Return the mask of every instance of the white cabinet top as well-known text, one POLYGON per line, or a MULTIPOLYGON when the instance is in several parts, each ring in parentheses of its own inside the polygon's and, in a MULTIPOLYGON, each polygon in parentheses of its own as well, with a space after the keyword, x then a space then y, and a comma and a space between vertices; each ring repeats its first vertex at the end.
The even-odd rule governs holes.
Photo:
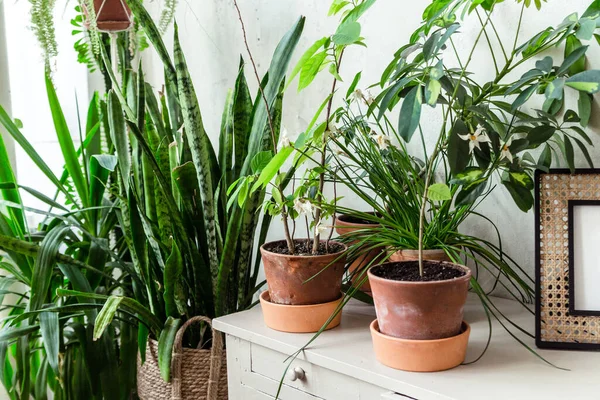
MULTIPOLYGON (((324 333, 311 344, 301 358, 311 363, 401 394, 421 400, 438 399, 476 400, 511 399, 567 399, 572 400, 600 398, 600 353, 592 352, 553 350, 537 350, 538 353, 557 366, 570 371, 564 371, 546 364, 521 345, 494 319, 492 325, 492 340, 486 354, 476 363, 437 373, 413 373, 395 370, 378 363, 373 353, 369 325, 376 315, 372 306, 352 301, 345 308, 340 326, 324 333)), ((275 331, 266 327, 263 321, 261 309, 259 305, 251 310, 215 319, 214 328, 233 336, 289 355, 304 345, 311 338, 312 334, 292 334, 275 331)), ((488 339, 488 322, 479 299, 471 294, 465 309, 465 319, 472 328, 466 362, 472 361, 479 356, 488 339)), ((534 316, 513 300, 494 298, 495 305, 515 322, 533 332, 534 316)), ((534 339, 519 333, 519 338, 530 347, 535 349, 534 339)))

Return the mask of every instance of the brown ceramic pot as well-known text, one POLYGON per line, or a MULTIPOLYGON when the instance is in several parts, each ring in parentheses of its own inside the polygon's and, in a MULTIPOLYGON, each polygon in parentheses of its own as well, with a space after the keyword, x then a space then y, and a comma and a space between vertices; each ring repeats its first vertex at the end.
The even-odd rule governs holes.
MULTIPOLYGON (((335 224, 336 232, 341 236, 363 229, 375 228, 379 226, 378 224, 364 223, 353 222, 350 215, 345 214, 338 217, 335 224)), ((350 264, 349 271, 351 274, 358 270, 359 271, 369 265, 378 256, 382 254, 382 249, 375 249, 365 254, 361 254, 357 259, 350 264)), ((371 291, 368 279, 361 285, 360 290, 371 295, 371 291)), ((359 277, 360 271, 357 274, 352 276, 352 282, 354 285, 356 281, 364 279, 365 275, 359 277)))
MULTIPOLYGON (((389 262, 411 261, 418 260, 418 250, 398 250, 390 255, 389 262)), ((423 259, 427 260, 438 261, 443 261, 452 262, 448 256, 444 250, 438 249, 434 249, 432 250, 423 250, 423 259)))
POLYGON ((330 244, 340 244, 344 250, 332 254, 312 256, 292 255, 281 254, 269 251, 269 249, 285 241, 265 243, 260 249, 264 266, 265 275, 268 285, 271 302, 279 304, 298 305, 304 305, 326 303, 336 300, 340 297, 342 279, 345 267, 347 246, 338 242, 330 241, 330 244))
MULTIPOLYGON (((458 264, 446 263, 448 266, 465 271, 465 275, 454 279, 440 281, 418 282, 397 281, 379 277, 372 273, 373 267, 368 272, 369 279, 373 295, 379 328, 382 334, 398 338, 416 340, 431 340, 451 337, 460 334, 463 317, 463 311, 467 296, 471 274, 469 269, 458 264)), ((398 263, 387 263, 380 266, 384 268, 398 263)))
MULTIPOLYGON (((96 23, 98 30, 106 32, 117 32, 126 30, 130 28, 132 23, 131 16, 131 11, 127 4, 126 0, 94 0, 94 6, 96 17, 96 23)), ((87 12, 84 8, 84 11, 87 16, 87 12)))

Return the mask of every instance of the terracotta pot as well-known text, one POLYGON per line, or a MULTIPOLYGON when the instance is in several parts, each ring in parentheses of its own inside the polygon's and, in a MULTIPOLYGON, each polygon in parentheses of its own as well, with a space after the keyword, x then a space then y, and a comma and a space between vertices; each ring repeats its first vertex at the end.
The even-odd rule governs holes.
MULTIPOLYGON (((411 261, 418 260, 418 250, 399 250, 390 255, 389 262, 411 261)), ((434 249, 432 250, 423 250, 423 258, 427 260, 438 261, 444 261, 451 262, 445 251, 440 249, 434 249)))
POLYGON ((343 246, 343 250, 332 254, 312 256, 278 254, 267 250, 285 241, 265 243, 260 249, 264 266, 265 275, 269 288, 270 299, 274 304, 303 305, 326 303, 339 299, 341 291, 341 285, 345 267, 347 246, 331 240, 330 244, 338 244, 343 246))
POLYGON ((411 340, 395 338, 382 334, 379 330, 378 321, 374 320, 370 326, 374 349, 376 357, 382 364, 392 368, 416 372, 432 372, 446 370, 460 365, 465 358, 470 332, 470 327, 466 322, 462 323, 461 331, 458 335, 444 339, 428 340, 411 340))
MULTIPOLYGON (((338 295, 338 299, 331 302, 311 305, 291 305, 277 304, 270 301, 269 291, 266 291, 260 294, 260 300, 264 321, 269 328, 284 332, 297 333, 311 333, 319 331, 340 304, 343 298, 340 292, 338 295)), ((340 311, 325 329, 328 330, 334 328, 340 324, 342 312, 340 311)))
MULTIPOLYGON (((336 232, 341 236, 363 229, 375 228, 379 226, 378 224, 362 223, 353 222, 350 220, 351 216, 346 214, 338 216, 335 224, 336 232)), ((376 257, 382 254, 382 249, 374 249, 367 253, 362 255, 350 264, 349 271, 351 274, 371 264, 376 257)), ((361 285, 360 290, 370 295, 371 291, 368 280, 361 285)), ((365 276, 363 275, 359 278, 358 273, 352 277, 352 282, 354 285, 357 280, 361 280, 365 276)))
POLYGON ((443 262, 449 266, 465 271, 465 275, 454 279, 438 281, 418 282, 397 281, 376 276, 373 272, 373 268, 385 268, 399 263, 387 263, 371 268, 368 272, 378 321, 381 332, 386 335, 398 338, 416 340, 431 340, 452 337, 460 333, 463 316, 463 311, 467 296, 471 271, 462 265, 443 262))
MULTIPOLYGON (((96 23, 98 30, 106 32, 117 32, 127 30, 131 27, 132 22, 131 17, 131 11, 126 2, 126 0, 94 0, 94 8, 96 16, 96 23)), ((88 14, 85 8, 83 13, 88 14)), ((89 21, 85 23, 89 26, 89 21)))

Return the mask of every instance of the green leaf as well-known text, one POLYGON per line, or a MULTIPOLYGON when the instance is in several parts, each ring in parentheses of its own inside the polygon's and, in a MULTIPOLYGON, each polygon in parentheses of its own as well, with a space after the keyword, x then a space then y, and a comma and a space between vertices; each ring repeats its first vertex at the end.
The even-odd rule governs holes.
POLYGON ((438 80, 430 79, 426 87, 425 92, 425 99, 427 104, 433 107, 436 105, 439 95, 441 91, 441 84, 438 80))
POLYGON ((519 184, 514 183, 510 180, 503 180, 502 182, 508 190, 516 204, 522 211, 526 212, 533 207, 534 199, 530 190, 519 184))
POLYGON ((171 376, 171 363, 175 338, 181 321, 172 317, 168 317, 163 330, 160 335, 158 343, 158 362, 161 376, 165 382, 170 382, 171 376))
POLYGON ((588 70, 577 74, 570 77, 566 80, 566 85, 580 91, 585 92, 591 94, 598 92, 600 89, 600 70, 588 70))
POLYGON ((131 168, 131 160, 129 150, 129 143, 125 127, 123 113, 119 99, 115 91, 111 90, 108 95, 108 106, 110 133, 112 143, 114 144, 118 160, 118 165, 125 191, 128 192, 129 184, 129 179, 131 168))
POLYGON ((581 126, 585 127, 589 124, 592 108, 592 96, 583 92, 579 92, 578 107, 579 116, 581 121, 580 122, 581 126))
POLYGON ((114 172, 117 165, 118 159, 118 157, 114 155, 108 154, 97 154, 92 156, 92 158, 96 159, 96 160, 101 167, 111 172, 114 172))
POLYGON ((588 40, 592 39, 594 32, 596 28, 596 23, 595 19, 583 18, 579 21, 580 25, 576 32, 576 37, 581 40, 588 40))
POLYGON ((464 171, 469 163, 470 159, 469 145, 467 141, 459 137, 459 135, 469 134, 469 130, 465 123, 461 120, 457 119, 449 134, 448 145, 448 161, 452 174, 456 176, 460 172, 464 171))
POLYGON ((255 175, 261 173, 264 168, 269 164, 273 157, 273 152, 269 150, 267 151, 263 151, 258 153, 252 160, 251 165, 252 171, 255 175))
POLYGON ((461 188, 463 189, 456 195, 455 206, 457 207, 474 203, 485 191, 487 184, 486 180, 482 182, 461 188))
POLYGON ((553 64, 553 60, 551 56, 547 56, 540 60, 535 63, 536 68, 545 72, 546 73, 550 72, 552 69, 553 64))
POLYGON ((452 198, 450 189, 446 184, 442 183, 437 183, 429 186, 427 193, 428 193, 428 198, 433 201, 444 201, 451 200, 452 198))
POLYGON ((357 22, 349 22, 340 25, 335 33, 332 37, 333 42, 337 45, 348 45, 353 43, 357 41, 360 37, 361 29, 361 25, 357 22))
POLYGON ((43 312, 39 314, 40 330, 42 337, 42 339, 48 362, 57 376, 59 375, 59 352, 61 337, 61 332, 59 326, 59 314, 52 312, 43 312))
POLYGON ((77 154, 60 104, 50 77, 46 73, 46 88, 52 116, 56 132, 60 146, 65 162, 65 166, 75 186, 78 195, 84 207, 89 207, 89 201, 88 196, 89 190, 81 168, 77 154))
POLYGON ((343 80, 339 74, 337 70, 337 67, 335 63, 331 63, 329 67, 329 71, 330 73, 337 81, 342 82, 343 82, 343 80))
POLYGON ((480 179, 484 175, 484 170, 480 168, 476 167, 467 167, 465 170, 459 173, 455 174, 453 179, 449 181, 451 184, 464 185, 466 186, 480 179))
POLYGON ((515 183, 517 183, 526 188, 530 190, 532 190, 534 186, 532 178, 526 173, 524 172, 511 171, 509 173, 511 180, 515 183))
MULTIPOLYGON (((581 63, 583 60, 584 70, 585 68, 585 54, 589 46, 579 46, 571 51, 565 58, 563 62, 557 71, 557 75, 560 76, 570 71, 571 67, 576 63, 581 63)), ((582 72, 580 70, 576 72, 582 72)))
POLYGON ((564 153, 567 164, 572 173, 573 172, 575 171, 574 151, 573 146, 569 138, 565 135, 563 139, 564 139, 564 153))
POLYGON ((426 61, 430 59, 434 54, 434 53, 437 48, 437 44, 440 38, 440 31, 436 31, 427 39, 423 46, 423 54, 424 58, 426 61))
POLYGON ((185 300, 182 299, 181 294, 183 281, 183 262, 177 243, 173 240, 171 252, 165 263, 164 282, 164 291, 163 296, 165 303, 165 309, 167 316, 174 317, 185 313, 185 300))
POLYGON ((511 110, 514 112, 526 102, 535 92, 539 86, 539 84, 534 84, 521 92, 517 98, 515 100, 512 105, 511 110))
POLYGON ((298 88, 298 91, 300 91, 310 85, 310 84, 314 79, 319 71, 327 55, 327 51, 323 51, 316 54, 306 61, 300 73, 298 88))
POLYGON ((547 142, 554 134, 556 130, 553 126, 547 125, 541 125, 530 130, 527 136, 527 140, 531 147, 536 147, 543 143, 547 142))
POLYGON ((97 316, 95 322, 93 336, 93 340, 98 340, 103 334, 106 329, 111 324, 114 317, 120 305, 124 298, 121 296, 110 296, 97 316))
POLYGON ((420 121, 422 99, 421 88, 418 84, 407 94, 402 104, 399 115, 398 130, 398 134, 408 143, 411 139, 418 126, 420 121))
POLYGON ((328 39, 327 37, 323 37, 311 45, 300 58, 289 76, 288 81, 286 85, 286 89, 292 82, 298 73, 302 71, 305 65, 321 47, 325 44, 328 39))
POLYGON ((546 145, 539 158, 537 164, 545 167, 549 169, 551 167, 552 157, 552 150, 550 146, 546 145))
MULTIPOLYGON (((586 59, 585 55, 582 55, 577 58, 573 56, 574 60, 569 59, 569 56, 577 51, 582 51, 578 49, 583 48, 581 41, 572 35, 568 36, 565 42, 565 49, 564 53, 565 61, 562 63, 564 64, 568 58, 571 65, 567 68, 569 75, 573 76, 586 70, 586 64, 585 66, 586 59)), ((562 65, 559 69, 559 71, 562 71, 562 65)))
POLYGON ((545 92, 545 96, 550 99, 562 99, 563 95, 564 86, 565 78, 556 78, 547 85, 545 92))
POLYGON ((266 187, 268 183, 272 180, 291 154, 294 152, 294 148, 290 146, 281 149, 270 161, 263 169, 253 186, 251 192, 257 191, 260 187, 266 187))
POLYGON ((354 77, 346 93, 346 99, 350 98, 351 95, 355 90, 360 80, 362 75, 362 71, 359 71, 354 77))

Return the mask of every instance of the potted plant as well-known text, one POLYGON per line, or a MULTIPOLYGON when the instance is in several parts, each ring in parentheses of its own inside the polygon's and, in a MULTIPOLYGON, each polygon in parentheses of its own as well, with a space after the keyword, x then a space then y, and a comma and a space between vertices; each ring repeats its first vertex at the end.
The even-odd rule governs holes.
MULTIPOLYGON (((516 299, 524 303, 532 299, 531 277, 521 278, 521 269, 505 254, 500 245, 460 232, 459 228, 467 216, 476 216, 491 223, 489 219, 475 210, 492 189, 496 175, 522 211, 532 208, 533 171, 550 167, 554 154, 561 154, 571 170, 575 165, 573 144, 577 145, 591 166, 587 147, 591 142, 583 129, 589 120, 591 95, 600 89, 600 71, 585 69, 585 53, 588 47, 580 43, 592 39, 600 10, 593 4, 579 19, 574 13, 555 28, 549 28, 520 45, 517 28, 511 51, 507 51, 493 26, 494 2, 435 1, 425 10, 423 25, 411 36, 411 42, 400 49, 382 77, 381 84, 390 83, 364 113, 346 109, 338 117, 346 122, 336 143, 341 150, 339 179, 381 215, 358 214, 380 226, 348 235, 345 240, 404 251, 391 256, 397 261, 372 267, 368 273, 378 317, 371 327, 376 354, 379 360, 392 367, 418 371, 442 370, 460 364, 464 359, 469 326, 462 322, 462 311, 470 278, 472 288, 480 297, 487 312, 501 321, 502 317, 477 281, 462 264, 471 259, 477 268, 482 267, 496 273, 495 285, 501 285, 516 299), (425 105, 442 107, 442 123, 435 147, 420 160, 410 155, 405 145, 419 129, 421 108, 425 105), (456 69, 444 61, 444 49, 453 47, 460 24, 457 17, 464 6, 465 15, 480 16, 481 28, 466 59, 457 54, 460 65, 456 69), (482 85, 473 78, 468 69, 477 45, 485 40, 489 47, 496 72, 493 80, 482 85), (563 42, 567 44, 564 61, 556 65, 548 55, 531 63, 536 65, 515 82, 507 77, 511 71, 563 42), (579 93, 578 113, 570 109, 560 116, 567 87, 579 93), (531 113, 520 108, 536 93, 545 97, 543 109, 531 113), (427 260, 424 250, 441 249, 454 263, 427 260), (386 111, 401 102, 397 129, 387 120, 386 111), (406 260, 404 250, 417 251, 417 260, 406 260), (364 178, 355 176, 356 165, 365 171, 364 178), (542 150, 537 161, 531 153, 538 149, 542 150), (499 50, 490 43, 497 39, 499 50)), ((349 253, 359 248, 354 244, 349 253)))
POLYGON ((331 91, 304 132, 292 143, 286 134, 278 137, 271 124, 271 138, 275 152, 260 153, 254 161, 261 166, 254 175, 236 183, 231 189, 237 193, 240 203, 244 204, 256 191, 271 188, 271 198, 264 201, 263 208, 270 216, 282 216, 285 239, 266 243, 260 248, 269 290, 261 294, 260 299, 266 324, 273 329, 290 332, 315 332, 321 329, 329 329, 339 325, 340 314, 328 322, 329 317, 338 309, 342 299, 342 278, 345 271, 346 245, 322 236, 330 228, 325 222, 333 213, 336 198, 328 202, 324 196, 328 157, 327 146, 330 136, 336 134, 336 129, 331 123, 333 100, 340 77, 339 70, 346 48, 351 45, 363 43, 360 34, 361 27, 357 20, 374 3, 370 0, 353 3, 334 1, 329 14, 343 13, 335 34, 317 40, 303 55, 290 75, 288 85, 299 75, 298 91, 307 87, 322 69, 327 68, 333 78, 331 91), (287 174, 279 171, 289 159, 293 160, 291 169, 287 174), (299 169, 308 159, 313 164, 300 175, 299 169), (296 228, 306 230, 304 238, 296 238, 296 228), (285 189, 289 181, 293 182, 292 193, 286 194, 285 189), (324 110, 325 121, 316 123, 324 110))
MULTIPOLYGON (((140 356, 137 374, 138 396, 143 399, 178 397, 187 398, 202 395, 225 398, 227 394, 225 350, 220 335, 208 326, 212 318, 245 309, 252 305, 252 296, 261 285, 258 281, 258 266, 252 258, 258 221, 257 204, 240 205, 227 189, 234 181, 253 173, 255 165, 251 162, 257 154, 269 148, 267 120, 280 114, 282 98, 280 87, 294 49, 303 29, 304 18, 300 18, 282 39, 274 54, 268 73, 269 84, 264 88, 265 94, 253 102, 246 83, 242 59, 233 91, 229 93, 223 115, 218 154, 214 150, 203 124, 198 101, 175 26, 173 60, 164 46, 159 31, 139 1, 129 0, 128 4, 161 58, 166 72, 166 87, 158 100, 150 85, 145 82, 141 66, 127 83, 127 91, 122 88, 112 72, 113 88, 109 94, 108 115, 110 138, 115 147, 118 160, 114 191, 120 200, 118 215, 123 231, 121 246, 126 248, 135 267, 132 277, 138 282, 132 295, 94 296, 104 305, 95 321, 94 338, 103 337, 113 320, 122 315, 136 314, 140 356)), ((89 298, 89 294, 63 290, 58 293, 66 298, 77 297, 89 298)), ((105 51, 101 54, 109 71, 113 71, 105 51)), ((257 198, 264 196, 264 192, 256 191, 257 198)))

